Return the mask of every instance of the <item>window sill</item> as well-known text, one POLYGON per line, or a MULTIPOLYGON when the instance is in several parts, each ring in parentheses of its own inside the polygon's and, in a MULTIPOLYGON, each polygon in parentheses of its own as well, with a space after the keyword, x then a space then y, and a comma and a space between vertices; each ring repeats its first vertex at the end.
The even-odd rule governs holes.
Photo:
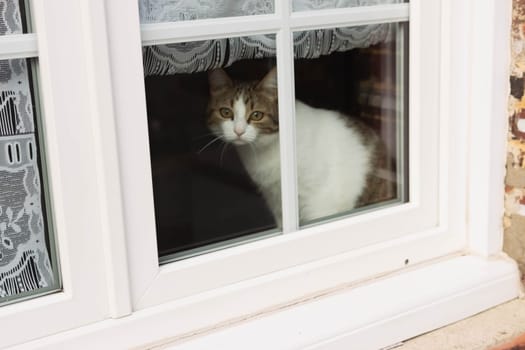
POLYGON ((473 256, 462 256, 379 280, 323 298, 296 306, 280 312, 265 316, 181 343, 174 343, 161 349, 187 350, 219 348, 230 349, 345 349, 379 349, 460 320, 517 297, 520 289, 519 276, 514 263, 503 258, 488 260, 473 256))
POLYGON ((335 349, 356 348, 361 350, 381 348, 460 320, 517 297, 520 292, 519 274, 515 263, 503 257, 487 259, 471 255, 451 258, 382 278, 359 286, 338 291, 320 298, 315 298, 278 311, 242 319, 224 326, 186 335, 183 342, 169 338, 174 335, 172 330, 180 320, 177 307, 156 307, 136 312, 131 316, 115 320, 109 320, 22 345, 15 349, 45 349, 68 348, 83 349, 104 348, 151 348, 153 344, 166 344, 162 349, 181 349, 185 350, 218 348, 231 349, 335 349))

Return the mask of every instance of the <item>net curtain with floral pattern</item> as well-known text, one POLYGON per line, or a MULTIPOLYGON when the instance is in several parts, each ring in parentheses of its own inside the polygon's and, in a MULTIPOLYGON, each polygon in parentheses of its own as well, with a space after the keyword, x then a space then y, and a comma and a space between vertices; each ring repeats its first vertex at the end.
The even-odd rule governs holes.
MULTIPOLYGON (((238 60, 271 57, 276 53, 275 40, 273 35, 256 35, 258 36, 239 37, 205 41, 149 46, 144 48, 144 65, 145 75, 167 75, 205 71, 216 68, 229 66, 238 60)), ((139 0, 140 19, 142 24, 235 16, 268 14, 274 12, 274 0, 139 0)), ((350 27, 294 32, 294 49, 296 58, 315 58, 335 52, 365 47, 392 40, 394 25, 386 23, 350 27)), ((404 0, 292 0, 293 11, 301 11, 398 3, 404 0)))
MULTIPOLYGON (((9 60, 0 60, 0 304, 17 296, 30 294, 41 289, 52 287, 56 281, 46 246, 45 225, 42 202, 42 194, 35 127, 32 96, 30 89, 30 74, 26 59, 11 59, 9 60)), ((21 13, 18 0, 0 0, 0 35, 18 34, 22 33, 21 13)))

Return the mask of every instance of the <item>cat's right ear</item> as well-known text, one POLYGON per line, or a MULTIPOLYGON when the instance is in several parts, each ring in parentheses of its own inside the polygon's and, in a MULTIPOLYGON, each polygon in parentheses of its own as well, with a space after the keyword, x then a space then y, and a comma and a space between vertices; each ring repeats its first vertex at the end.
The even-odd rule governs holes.
POLYGON ((257 85, 258 89, 271 91, 276 94, 277 94, 278 85, 277 76, 277 68, 275 65, 257 85))
POLYGON ((233 83, 232 81, 223 69, 218 68, 208 72, 209 90, 211 95, 215 95, 233 87, 233 83))

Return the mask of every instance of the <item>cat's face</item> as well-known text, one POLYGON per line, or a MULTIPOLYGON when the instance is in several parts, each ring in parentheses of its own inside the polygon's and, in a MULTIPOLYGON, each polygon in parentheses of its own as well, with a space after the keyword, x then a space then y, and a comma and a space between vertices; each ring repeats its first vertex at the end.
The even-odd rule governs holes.
POLYGON ((223 140, 240 146, 252 143, 262 144, 275 138, 267 136, 278 134, 277 81, 276 71, 274 67, 261 81, 252 83, 236 84, 230 79, 224 70, 220 69, 213 70, 209 74, 210 98, 208 106, 208 115, 207 124, 211 131, 223 140))

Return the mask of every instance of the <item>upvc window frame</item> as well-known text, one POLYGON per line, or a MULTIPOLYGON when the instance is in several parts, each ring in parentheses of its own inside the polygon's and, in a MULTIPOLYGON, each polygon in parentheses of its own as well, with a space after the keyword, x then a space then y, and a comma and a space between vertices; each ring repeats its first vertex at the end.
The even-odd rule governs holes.
MULTIPOLYGON (((38 129, 40 138, 38 147, 44 149, 46 161, 42 163, 48 175, 48 189, 53 225, 53 234, 57 248, 59 271, 62 283, 62 289, 46 295, 38 295, 10 304, 0 306, 1 348, 14 345, 106 319, 111 314, 109 293, 111 282, 107 281, 105 237, 108 228, 105 213, 107 209, 106 190, 102 185, 104 175, 103 162, 99 155, 97 137, 103 130, 101 123, 105 116, 96 108, 99 104, 91 104, 94 91, 94 67, 90 65, 90 59, 96 54, 86 45, 85 28, 86 3, 58 0, 54 1, 31 1, 31 11, 34 33, 0 36, 0 59, 23 58, 35 58, 32 64, 36 66, 38 98, 35 102, 43 128, 38 129), (65 12, 69 16, 61 16, 65 12)), ((128 300, 124 292, 120 300, 128 300)))
MULTIPOLYGON (((289 1, 276 1, 276 14, 233 18, 222 18, 172 23, 144 24, 138 34, 138 9, 122 1, 112 1, 107 8, 112 68, 121 171, 133 309, 139 310, 288 268, 341 255, 352 266, 360 255, 363 261, 377 260, 374 264, 369 264, 366 272, 354 265, 352 275, 355 281, 458 251, 465 245, 466 235, 457 234, 466 230, 457 213, 465 211, 465 198, 460 195, 466 172, 465 166, 458 166, 461 181, 448 182, 447 164, 465 145, 459 141, 454 148, 455 153, 448 153, 447 117, 440 118, 439 69, 431 69, 427 74, 429 78, 423 80, 419 72, 424 61, 434 68, 440 65, 439 41, 441 24, 435 13, 440 13, 440 3, 427 3, 416 0, 410 3, 291 13, 289 1), (395 22, 409 20, 410 34, 410 120, 409 144, 410 202, 297 231, 298 226, 294 122, 293 118, 280 118, 281 174, 283 205, 283 235, 277 236, 198 256, 159 267, 155 235, 154 214, 141 51, 142 45, 200 40, 265 33, 276 33, 280 115, 293 115, 293 57, 291 31, 328 27, 360 25, 367 23, 395 22), (419 137, 425 132, 421 121, 422 105, 427 108, 425 128, 442 131, 425 133, 425 142, 419 137), (422 35, 428 35, 432 40, 421 40, 422 35), (420 93, 424 84, 426 93, 420 93)), ((348 282, 349 271, 341 269, 325 286, 348 282)), ((319 284, 313 283, 307 289, 290 291, 290 296, 319 290, 319 284)), ((324 273, 314 267, 311 272, 319 279, 324 273)))
MULTIPOLYGON (((0 308, 0 321, 9 328, 2 328, 1 346, 21 343, 16 349, 94 348, 99 347, 124 348, 146 346, 187 338, 206 343, 210 330, 228 330, 232 344, 248 334, 249 320, 265 315, 264 319, 292 320, 301 315, 293 305, 312 306, 311 321, 332 309, 313 306, 315 302, 332 301, 335 293, 343 297, 343 303, 368 300, 355 298, 364 294, 381 300, 365 320, 358 314, 348 332, 328 340, 314 330, 307 339, 312 349, 336 349, 345 342, 360 341, 364 350, 379 344, 377 334, 382 334, 381 347, 471 315, 517 296, 519 292, 518 272, 514 264, 501 257, 504 166, 509 42, 501 39, 510 37, 510 0, 442 0, 439 47, 439 94, 440 127, 450 132, 439 134, 442 147, 439 154, 440 187, 450 189, 439 193, 439 227, 380 244, 318 256, 305 263, 291 262, 264 276, 234 275, 232 279, 218 279, 215 285, 205 284, 182 293, 172 290, 175 275, 179 283, 203 278, 200 272, 221 271, 224 265, 209 269, 208 264, 240 254, 257 253, 277 243, 304 242, 321 231, 292 234, 251 243, 160 267, 152 262, 152 252, 156 249, 150 221, 129 221, 143 214, 144 205, 153 210, 152 195, 141 186, 130 201, 125 164, 138 156, 125 151, 124 135, 144 142, 145 122, 145 105, 134 111, 135 102, 144 104, 144 79, 137 67, 142 67, 140 32, 137 9, 131 2, 122 0, 57 0, 52 2, 35 1, 41 87, 46 124, 44 133, 51 177, 51 186, 64 288, 63 292, 0 308), (84 207, 96 208, 89 222, 77 210, 79 197, 84 201, 84 207), (74 110, 82 115, 74 121, 84 127, 80 133, 72 134, 70 115, 74 110), (82 74, 76 90, 66 88, 68 79, 78 69, 82 74), (398 272, 354 286, 359 282, 391 269, 398 272), (130 129, 120 129, 126 116, 139 127, 130 129), (436 278, 426 279, 422 276, 438 277, 437 290, 424 290, 436 278), (64 43, 76 43, 74 52, 65 56, 64 43), (392 313, 385 327, 378 309, 392 313), (142 246, 133 243, 142 228, 142 246), (83 169, 82 182, 71 180, 83 169), (431 311, 439 311, 439 318, 427 317, 431 311), (140 247, 149 250, 148 254, 137 253, 140 247), (411 266, 403 271, 408 256, 411 266), (63 96, 75 96, 73 100, 64 100, 63 96), (367 265, 366 274, 359 270, 367 265), (426 250, 432 244, 432 255, 426 250)), ((412 0, 410 6, 411 18, 411 41, 419 41, 416 28, 424 25, 416 14, 424 0, 412 0)), ((373 219, 400 209, 391 208, 366 215, 361 220, 373 219)), ((346 220, 323 226, 344 230, 346 220)), ((424 62, 411 56, 411 64, 420 71, 424 62)), ((142 174, 149 173, 149 162, 137 164, 142 174)), ((335 327, 348 320, 336 318, 327 327, 335 327)), ((188 22, 176 26, 181 29, 198 25, 188 22)), ((146 146, 137 158, 150 157, 146 146)), ((243 25, 242 19, 230 19, 232 24, 243 25)), ((291 89, 289 76, 282 84, 291 89)))

